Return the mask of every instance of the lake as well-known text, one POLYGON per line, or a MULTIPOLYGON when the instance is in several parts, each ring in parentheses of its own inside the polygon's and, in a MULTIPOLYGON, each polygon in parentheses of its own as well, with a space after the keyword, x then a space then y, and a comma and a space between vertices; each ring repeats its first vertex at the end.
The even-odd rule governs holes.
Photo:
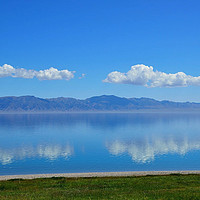
POLYGON ((127 171, 177 170, 200 170, 200 114, 194 113, 110 113, 73 113, 69 114, 0 114, 0 175, 28 174, 55 173, 82 172, 127 171))

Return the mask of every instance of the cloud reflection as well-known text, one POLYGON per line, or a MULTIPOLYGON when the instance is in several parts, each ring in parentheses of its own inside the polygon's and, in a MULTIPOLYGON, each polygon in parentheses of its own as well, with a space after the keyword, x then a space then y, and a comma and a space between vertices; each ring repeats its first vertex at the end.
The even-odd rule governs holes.
POLYGON ((69 145, 62 146, 60 145, 39 145, 35 147, 33 147, 33 146, 13 148, 7 149, 0 148, 0 162, 2 165, 6 165, 11 163, 15 161, 15 160, 19 160, 29 158, 36 158, 34 157, 40 158, 44 158, 50 160, 54 160, 60 157, 62 157, 66 159, 73 155, 74 149, 69 145))
POLYGON ((165 138, 159 137, 161 138, 147 138, 143 140, 140 140, 136 139, 132 141, 126 141, 114 140, 116 141, 106 143, 106 146, 111 155, 119 156, 123 154, 127 154, 131 156, 133 161, 137 162, 138 163, 145 163, 150 162, 154 160, 156 156, 168 154, 175 154, 184 155, 188 152, 194 150, 200 150, 200 139, 190 139, 186 137, 180 139, 171 137, 169 138, 165 138))

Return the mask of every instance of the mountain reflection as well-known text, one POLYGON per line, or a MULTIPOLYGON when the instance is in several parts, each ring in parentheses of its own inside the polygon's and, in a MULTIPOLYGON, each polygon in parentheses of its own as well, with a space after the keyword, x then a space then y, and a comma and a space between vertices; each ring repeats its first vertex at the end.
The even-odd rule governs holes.
POLYGON ((20 160, 28 158, 45 158, 49 160, 54 160, 60 157, 62 157, 66 159, 73 155, 74 150, 72 149, 74 148, 69 145, 64 146, 58 145, 39 145, 35 147, 29 147, 31 146, 25 147, 12 148, 6 149, 0 148, 0 162, 2 165, 6 165, 11 163, 15 161, 16 160, 20 160))
POLYGON ((172 113, 124 113, 118 114, 120 113, 83 113, 75 114, 77 113, 69 114, 71 113, 65 114, 21 114, 15 115, 9 114, 11 115, 0 114, 0 128, 14 129, 18 128, 29 129, 29 128, 34 129, 38 127, 45 126, 50 126, 48 125, 63 127, 72 127, 81 126, 82 124, 87 125, 91 127, 107 129, 115 128, 116 129, 121 126, 129 125, 133 126, 138 125, 154 125, 160 123, 166 124, 166 123, 173 123, 183 121, 186 123, 190 123, 199 122, 200 118, 200 115, 197 113, 190 114, 172 113))
POLYGON ((17 174, 75 172, 106 171, 165 170, 199 170, 200 160, 198 157, 200 154, 200 113, 191 114, 177 113, 78 113, 68 114, 26 114, 14 115, 10 114, 0 115, 0 175, 17 174))
POLYGON ((153 138, 145 138, 142 140, 138 140, 138 139, 126 141, 120 140, 114 140, 116 141, 106 143, 106 146, 110 154, 117 156, 119 156, 123 154, 127 154, 130 155, 133 161, 139 163, 145 163, 150 162, 154 160, 156 156, 168 154, 173 154, 184 155, 188 152, 194 150, 200 150, 200 139, 194 138, 193 139, 186 137, 182 138, 170 137, 166 138, 164 137, 160 137, 156 138, 152 137, 153 138))

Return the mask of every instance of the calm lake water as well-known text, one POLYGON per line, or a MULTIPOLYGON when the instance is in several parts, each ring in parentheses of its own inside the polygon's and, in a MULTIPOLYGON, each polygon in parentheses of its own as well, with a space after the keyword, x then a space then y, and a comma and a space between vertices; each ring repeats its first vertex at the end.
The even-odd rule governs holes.
POLYGON ((4 114, 0 115, 0 175, 21 174, 48 173, 87 172, 112 171, 140 171, 163 170, 200 170, 200 114, 157 114, 153 113, 125 114, 107 114, 99 113, 97 114, 19 114, 15 115, 9 114, 4 114))

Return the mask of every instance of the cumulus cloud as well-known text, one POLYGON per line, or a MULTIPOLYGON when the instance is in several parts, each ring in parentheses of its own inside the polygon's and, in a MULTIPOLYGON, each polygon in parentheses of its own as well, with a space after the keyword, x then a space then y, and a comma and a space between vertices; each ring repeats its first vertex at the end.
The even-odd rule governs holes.
POLYGON ((60 79, 69 80, 75 77, 74 76, 75 71, 70 71, 66 69, 64 70, 59 70, 55 68, 52 67, 48 69, 44 70, 37 71, 35 70, 29 70, 22 68, 15 68, 10 65, 6 64, 2 65, 4 66, 0 66, 0 78, 5 77, 23 78, 27 79, 31 79, 35 77, 40 80, 62 80, 60 79))
POLYGON ((83 73, 84 74, 80 74, 82 75, 78 78, 81 79, 85 77, 87 75, 83 73))
POLYGON ((126 84, 139 85, 147 87, 177 87, 196 86, 200 86, 200 76, 196 77, 191 76, 187 75, 183 72, 179 72, 174 74, 168 74, 163 72, 157 71, 154 70, 152 66, 146 66, 142 64, 138 64, 131 67, 131 69, 126 73, 124 73, 116 71, 109 73, 107 77, 103 82, 113 83, 126 84))

